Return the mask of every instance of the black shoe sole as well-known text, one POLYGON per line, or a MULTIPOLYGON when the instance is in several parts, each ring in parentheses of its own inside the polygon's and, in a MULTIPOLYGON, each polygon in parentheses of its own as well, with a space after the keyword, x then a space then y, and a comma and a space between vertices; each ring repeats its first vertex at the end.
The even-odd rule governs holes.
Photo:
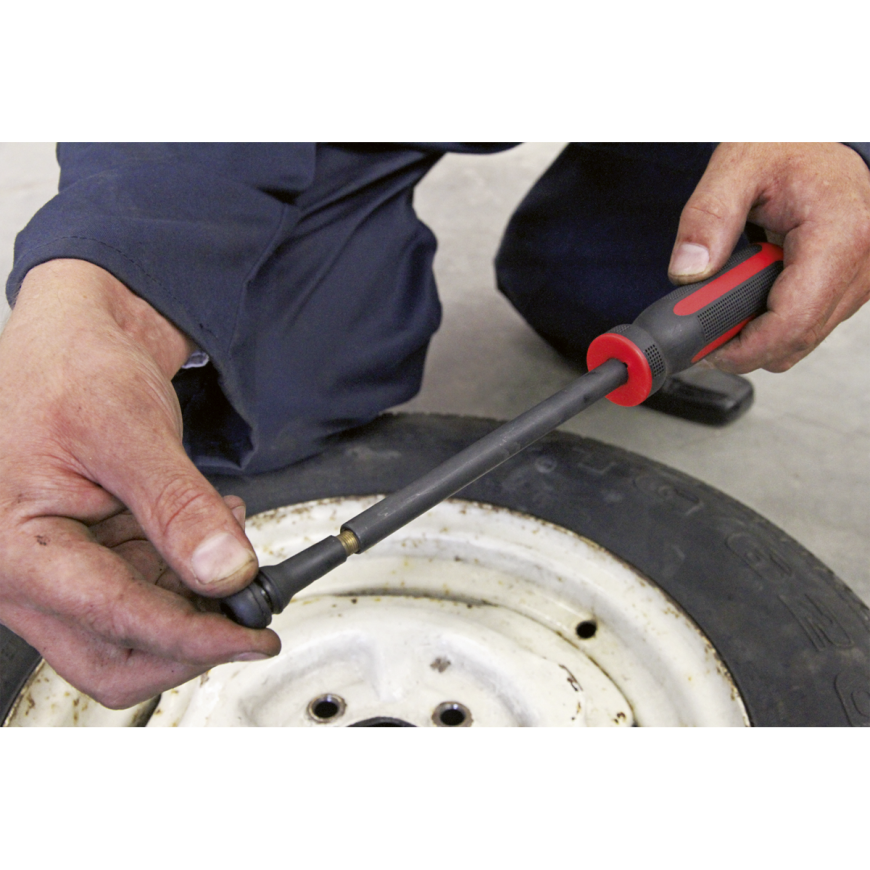
POLYGON ((721 426, 731 423, 748 411, 754 401, 754 390, 751 382, 741 376, 710 369, 693 368, 667 379, 659 390, 642 403, 644 407, 684 419, 709 425, 721 426))

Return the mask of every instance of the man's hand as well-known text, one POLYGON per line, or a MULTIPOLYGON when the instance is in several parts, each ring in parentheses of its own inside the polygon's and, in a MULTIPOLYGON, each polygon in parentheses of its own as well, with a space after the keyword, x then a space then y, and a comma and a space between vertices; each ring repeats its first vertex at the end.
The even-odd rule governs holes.
POLYGON ((182 448, 180 410, 170 380, 192 349, 189 340, 150 306, 104 270, 80 260, 56 260, 34 268, 28 274, 0 342, 0 621, 33 645, 66 680, 109 707, 123 708, 177 685, 222 662, 275 656, 281 644, 274 632, 248 630, 209 610, 202 597, 222 597, 246 586, 257 572, 256 557, 244 533, 244 506, 239 498, 222 498, 189 461, 182 448))
POLYGON ((704 279, 720 269, 736 244, 747 220, 766 229, 769 239, 784 246, 784 270, 771 291, 768 302, 769 311, 746 326, 741 333, 708 358, 717 368, 741 374, 761 367, 773 372, 784 372, 809 353, 840 323, 852 315, 870 298, 870 170, 858 154, 842 144, 726 143, 716 148, 705 173, 683 211, 669 270, 671 279, 682 284, 704 279))

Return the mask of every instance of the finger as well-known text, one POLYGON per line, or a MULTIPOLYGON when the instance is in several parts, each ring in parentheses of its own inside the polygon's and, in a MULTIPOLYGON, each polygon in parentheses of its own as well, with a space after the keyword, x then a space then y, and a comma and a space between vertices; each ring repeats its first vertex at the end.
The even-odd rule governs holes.
POLYGON ((861 279, 859 259, 850 245, 838 243, 832 231, 823 227, 812 226, 795 229, 787 238, 784 269, 771 290, 767 303, 768 312, 746 326, 739 335, 712 355, 712 362, 719 368, 736 373, 744 373, 759 368, 775 372, 786 371, 807 355, 827 337, 836 325, 860 307, 860 294, 852 290, 861 279))
POLYGON ((45 639, 38 650, 62 678, 100 703, 112 709, 125 709, 193 679, 209 668, 203 665, 193 665, 176 662, 140 650, 118 647, 108 642, 90 635, 52 616, 30 612, 27 621, 33 631, 45 639))
MULTIPOLYGON (((208 599, 203 599, 187 586, 167 564, 148 540, 130 540, 111 548, 139 574, 146 583, 158 586, 197 604, 198 609, 202 610, 198 603, 208 599)), ((219 613, 219 605, 211 611, 219 613)))
POLYGON ((193 465, 177 440, 168 435, 162 438, 144 437, 149 431, 144 427, 124 445, 123 456, 109 453, 102 458, 101 474, 107 485, 131 510, 150 540, 185 584, 201 595, 222 597, 246 586, 256 574, 257 558, 237 515, 243 502, 230 506, 193 465), (141 472, 131 475, 128 468, 137 468, 141 472))
POLYGON ((755 167, 753 162, 741 159, 735 149, 724 149, 720 146, 714 153, 704 174, 682 212, 669 267, 669 277, 676 283, 686 283, 701 280, 722 268, 736 245, 746 223, 747 216, 758 194, 755 167))
POLYGON ((230 509, 242 529, 245 530, 246 508, 246 504, 240 497, 233 495, 225 495, 224 501, 230 509))
MULTIPOLYGON (((109 548, 114 548, 125 542, 135 540, 147 540, 146 535, 139 522, 129 510, 125 509, 114 515, 94 524, 89 527, 96 543, 109 548)), ((243 530, 245 526, 246 506, 244 501, 240 497, 233 495, 227 495, 222 498, 243 530)))
MULTIPOLYGON (((146 537, 138 521, 128 510, 117 515, 94 525, 89 528, 95 542, 113 550, 130 564, 148 583, 152 583, 198 603, 198 609, 219 612, 219 607, 203 607, 201 598, 180 579, 146 537)), ((245 521, 245 502, 237 496, 225 496, 224 500, 242 529, 245 521)))
POLYGON ((31 520, 31 532, 38 534, 44 542, 36 559, 20 555, 13 567, 20 578, 16 605, 30 607, 37 612, 57 618, 115 646, 139 650, 187 665, 208 666, 248 654, 275 655, 280 649, 280 642, 275 632, 246 629, 221 616, 201 612, 190 602, 167 590, 146 582, 134 567, 117 553, 94 544, 83 526, 69 519, 31 520))
POLYGON ((108 548, 113 548, 129 541, 139 540, 146 541, 147 537, 138 521, 128 509, 88 527, 95 543, 108 548))
POLYGON ((148 540, 128 540, 116 545, 111 549, 134 569, 147 583, 156 583, 161 576, 167 572, 168 565, 148 540))

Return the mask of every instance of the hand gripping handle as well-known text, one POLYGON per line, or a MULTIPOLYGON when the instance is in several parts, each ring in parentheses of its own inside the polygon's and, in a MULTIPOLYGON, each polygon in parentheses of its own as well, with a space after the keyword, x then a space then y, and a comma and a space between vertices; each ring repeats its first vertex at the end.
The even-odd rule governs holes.
POLYGON ((765 311, 768 292, 782 270, 783 249, 768 242, 748 246, 732 254, 722 270, 709 279, 679 287, 644 310, 632 324, 619 326, 600 336, 591 343, 587 353, 587 361, 590 371, 613 357, 625 363, 629 374, 628 382, 607 396, 613 402, 626 406, 638 405, 660 388, 667 377, 687 369, 734 336, 751 320, 765 311))

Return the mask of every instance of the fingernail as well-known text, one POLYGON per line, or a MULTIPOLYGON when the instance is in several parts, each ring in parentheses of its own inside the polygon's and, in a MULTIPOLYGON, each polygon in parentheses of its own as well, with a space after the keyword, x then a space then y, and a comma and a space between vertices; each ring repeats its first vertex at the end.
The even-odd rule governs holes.
POLYGON ((191 559, 191 566, 198 581, 204 584, 211 584, 225 579, 240 571, 253 561, 253 555, 229 533, 222 532, 209 537, 198 546, 191 559))
POLYGON ((690 243, 682 243, 674 252, 669 270, 671 274, 678 276, 688 276, 701 273, 707 268, 710 258, 706 247, 698 244, 690 243))
POLYGON ((240 505, 232 509, 232 512, 236 520, 243 529, 245 528, 246 509, 244 505, 240 505))
POLYGON ((266 654, 258 652, 246 652, 239 655, 232 659, 232 661, 239 662, 246 662, 264 660, 272 657, 266 654))

